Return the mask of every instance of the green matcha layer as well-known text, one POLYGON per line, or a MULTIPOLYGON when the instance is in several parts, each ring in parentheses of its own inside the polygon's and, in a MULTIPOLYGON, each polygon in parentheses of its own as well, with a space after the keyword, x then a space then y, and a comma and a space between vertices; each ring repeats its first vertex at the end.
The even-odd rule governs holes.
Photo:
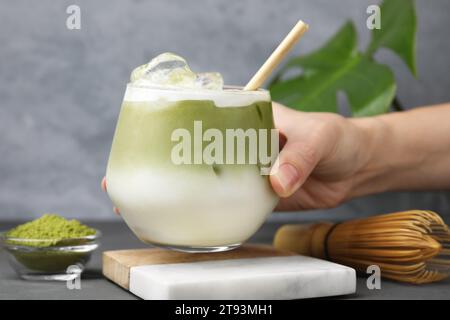
MULTIPOLYGON (((172 141, 172 134, 174 130, 182 128, 188 130, 192 138, 194 137, 194 121, 202 121, 202 131, 204 132, 210 128, 219 129, 225 138, 226 129, 269 129, 274 128, 271 103, 266 101, 256 102, 248 106, 236 107, 216 107, 213 101, 203 100, 187 100, 175 102, 133 102, 125 101, 122 107, 117 126, 107 170, 127 170, 140 167, 159 168, 175 167, 170 154, 178 141, 172 141)), ((222 167, 231 165, 221 164, 212 166, 204 164, 181 165, 187 170, 213 170, 220 171, 222 167)), ((270 153, 270 130, 268 130, 268 134, 266 144, 270 153)), ((240 165, 234 164, 230 166, 238 168, 249 164, 240 165)), ((195 151, 192 143, 191 153, 194 158, 195 151)), ((245 147, 246 159, 248 159, 248 146, 245 147)), ((210 142, 203 142, 203 150, 210 142)))

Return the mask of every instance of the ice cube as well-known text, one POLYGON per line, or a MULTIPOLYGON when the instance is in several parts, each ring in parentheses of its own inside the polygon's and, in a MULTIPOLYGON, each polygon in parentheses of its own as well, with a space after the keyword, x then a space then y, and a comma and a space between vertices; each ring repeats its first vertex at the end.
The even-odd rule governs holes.
POLYGON ((190 69, 185 59, 173 53, 163 53, 154 58, 148 63, 134 69, 130 78, 131 82, 139 85, 148 86, 172 86, 176 87, 200 89, 217 90, 223 90, 223 80, 221 74, 216 72, 202 73, 196 74, 190 69))
POLYGON ((205 73, 198 73, 196 77, 195 82, 196 86, 203 89, 216 90, 222 90, 224 84, 223 79, 221 74, 217 72, 209 72, 205 73))
POLYGON ((172 53, 164 53, 159 55, 146 64, 138 67, 133 70, 130 78, 131 82, 136 83, 155 85, 190 87, 195 87, 196 74, 191 71, 185 59, 172 53))

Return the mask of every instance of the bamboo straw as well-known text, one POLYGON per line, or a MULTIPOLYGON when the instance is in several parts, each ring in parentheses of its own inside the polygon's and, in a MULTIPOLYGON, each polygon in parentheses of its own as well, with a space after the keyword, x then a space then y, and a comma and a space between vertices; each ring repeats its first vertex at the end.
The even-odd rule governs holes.
POLYGON ((330 223, 317 223, 310 225, 284 225, 277 232, 274 239, 274 246, 279 249, 331 260, 354 268, 364 273, 369 265, 378 265, 381 270, 381 276, 394 280, 418 284, 437 281, 447 278, 450 274, 450 230, 439 215, 431 211, 421 210, 412 210, 403 212, 389 214, 354 220, 334 225, 330 223))
POLYGON ((255 90, 259 88, 264 82, 272 72, 275 68, 292 48, 298 40, 302 37, 304 33, 308 30, 309 26, 302 21, 300 19, 297 23, 284 39, 273 52, 248 83, 244 88, 244 90, 255 90))

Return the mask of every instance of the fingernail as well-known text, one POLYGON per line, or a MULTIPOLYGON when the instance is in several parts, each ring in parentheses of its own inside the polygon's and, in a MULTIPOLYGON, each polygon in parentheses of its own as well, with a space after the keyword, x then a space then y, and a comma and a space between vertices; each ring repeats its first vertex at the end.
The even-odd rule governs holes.
POLYGON ((104 177, 101 182, 101 187, 104 192, 108 191, 107 190, 106 183, 106 178, 104 177))
POLYGON ((279 167, 278 171, 276 174, 276 176, 285 194, 289 194, 289 195, 294 191, 293 189, 299 180, 300 178, 299 174, 296 168, 292 165, 288 163, 285 163, 279 167))

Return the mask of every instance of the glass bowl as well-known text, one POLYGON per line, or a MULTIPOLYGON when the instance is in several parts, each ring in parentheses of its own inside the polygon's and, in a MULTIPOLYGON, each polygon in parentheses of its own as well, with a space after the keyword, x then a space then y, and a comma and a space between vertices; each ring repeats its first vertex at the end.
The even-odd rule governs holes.
POLYGON ((10 264, 20 277, 27 280, 58 280, 65 281, 75 279, 84 269, 86 264, 89 260, 93 251, 99 247, 98 240, 102 233, 96 229, 96 234, 78 238, 73 238, 61 240, 31 239, 27 239, 8 237, 5 232, 0 233, 0 243, 3 248, 7 252, 10 264))

